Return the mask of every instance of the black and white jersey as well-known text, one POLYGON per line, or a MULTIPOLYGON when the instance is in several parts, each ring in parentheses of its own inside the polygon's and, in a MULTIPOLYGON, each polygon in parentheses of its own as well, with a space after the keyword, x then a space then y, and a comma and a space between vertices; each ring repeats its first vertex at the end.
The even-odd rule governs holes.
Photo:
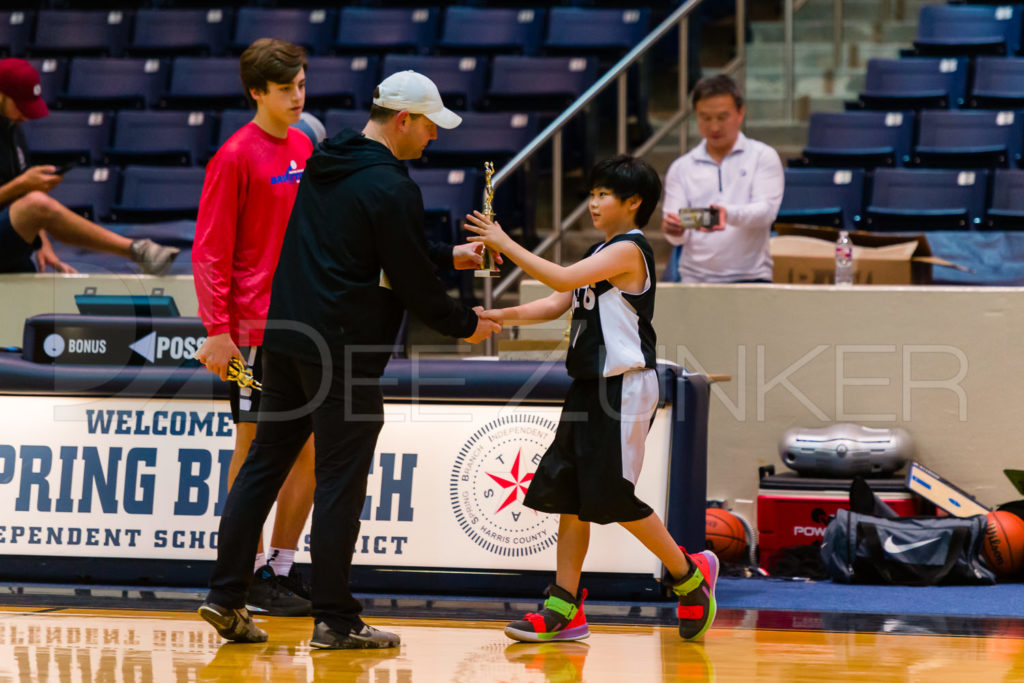
POLYGON ((656 367, 655 352, 656 337, 652 323, 655 297, 654 262, 653 250, 641 231, 635 229, 593 246, 588 250, 586 257, 593 255, 606 246, 623 241, 632 242, 642 252, 647 272, 646 282, 642 292, 635 294, 624 292, 606 280, 574 290, 571 315, 570 342, 566 363, 568 374, 575 379, 616 376, 632 370, 656 367))

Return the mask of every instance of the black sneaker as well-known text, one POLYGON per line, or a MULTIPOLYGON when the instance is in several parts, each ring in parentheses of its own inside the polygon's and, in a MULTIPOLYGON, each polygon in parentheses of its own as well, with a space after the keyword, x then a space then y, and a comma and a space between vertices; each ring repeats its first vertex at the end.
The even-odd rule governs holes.
POLYGON ((312 605, 310 601, 297 595, 283 585, 271 566, 267 564, 257 570, 250 585, 246 598, 247 607, 251 610, 265 613, 271 616, 310 616, 312 612, 312 605))
POLYGON ((345 634, 331 629, 325 622, 319 621, 315 623, 313 635, 309 645, 314 648, 325 649, 371 649, 392 648, 400 646, 400 639, 398 635, 380 630, 365 624, 360 631, 345 634))
POLYGON ((257 643, 267 641, 267 633, 254 624, 250 615, 246 608, 233 609, 224 607, 210 602, 205 602, 196 610, 202 618, 212 625, 223 638, 235 642, 257 643))
POLYGON ((276 580, 285 588, 301 598, 311 601, 311 588, 302 575, 297 569, 293 564, 287 576, 278 576, 276 580))
POLYGON ((133 262, 137 263, 144 274, 161 275, 165 274, 170 268, 180 251, 178 248, 158 244, 147 238, 134 240, 130 246, 130 257, 133 262))

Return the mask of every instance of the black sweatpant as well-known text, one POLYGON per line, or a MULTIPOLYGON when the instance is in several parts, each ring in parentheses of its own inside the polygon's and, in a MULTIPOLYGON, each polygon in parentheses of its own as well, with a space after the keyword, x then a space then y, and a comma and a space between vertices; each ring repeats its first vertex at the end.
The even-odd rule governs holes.
POLYGON ((263 349, 263 395, 256 437, 227 497, 220 524, 217 560, 210 583, 209 601, 229 608, 242 608, 253 571, 257 545, 265 518, 310 432, 314 432, 316 485, 311 530, 313 618, 342 633, 361 629, 361 604, 352 596, 348 580, 366 492, 367 478, 378 436, 383 424, 383 400, 378 380, 345 378, 345 367, 335 366, 327 378, 320 365, 263 349))

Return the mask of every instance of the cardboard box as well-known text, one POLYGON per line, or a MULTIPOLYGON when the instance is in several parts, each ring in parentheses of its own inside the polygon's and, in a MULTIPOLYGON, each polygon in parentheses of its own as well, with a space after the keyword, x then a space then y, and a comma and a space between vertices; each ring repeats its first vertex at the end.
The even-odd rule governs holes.
MULTIPOLYGON (((897 235, 850 231, 850 238, 853 244, 854 283, 872 285, 931 284, 933 264, 961 269, 954 263, 933 256, 925 235, 897 235)), ((771 238, 771 253, 774 263, 773 282, 778 283, 809 284, 834 284, 835 262, 835 245, 839 232, 836 228, 785 224, 775 224, 776 237, 771 238)))

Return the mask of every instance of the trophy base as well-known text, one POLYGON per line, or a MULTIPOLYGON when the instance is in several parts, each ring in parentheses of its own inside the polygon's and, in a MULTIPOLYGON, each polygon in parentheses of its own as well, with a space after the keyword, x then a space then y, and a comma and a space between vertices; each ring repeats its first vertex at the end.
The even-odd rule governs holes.
POLYGON ((500 270, 482 269, 478 269, 474 271, 474 277, 479 278, 495 278, 500 277, 500 270))

